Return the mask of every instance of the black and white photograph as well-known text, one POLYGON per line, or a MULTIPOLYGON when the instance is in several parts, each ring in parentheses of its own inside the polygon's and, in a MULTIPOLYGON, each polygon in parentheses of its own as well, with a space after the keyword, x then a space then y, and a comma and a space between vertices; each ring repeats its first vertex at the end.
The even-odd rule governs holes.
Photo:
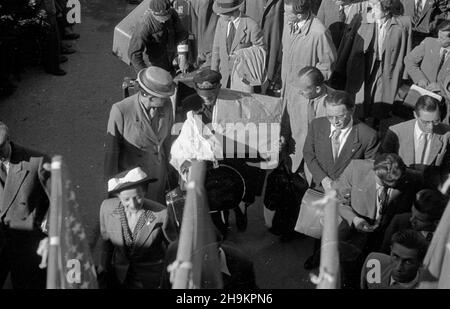
POLYGON ((169 305, 258 304, 279 306, 286 297, 276 291, 324 289, 362 290, 369 289, 450 289, 450 0, 0 0, 0 290, 58 289, 151 290, 169 305))

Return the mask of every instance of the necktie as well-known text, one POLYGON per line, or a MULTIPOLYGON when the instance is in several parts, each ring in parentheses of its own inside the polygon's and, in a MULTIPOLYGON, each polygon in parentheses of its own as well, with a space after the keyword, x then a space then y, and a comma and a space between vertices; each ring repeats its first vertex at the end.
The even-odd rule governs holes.
POLYGON ((0 162, 0 181, 2 184, 4 186, 6 182, 7 174, 6 168, 3 162, 0 162))
POLYGON ((155 134, 159 133, 158 132, 159 124, 159 115, 157 110, 154 110, 154 112, 150 112, 153 110, 151 109, 150 108, 149 116, 152 129, 155 134))
POLYGON ((429 134, 423 133, 422 133, 419 138, 419 142, 416 151, 417 151, 416 156, 416 164, 425 164, 426 162, 426 152, 428 144, 429 136, 429 134))
POLYGON ((229 32, 226 41, 227 53, 230 54, 231 52, 231 48, 234 40, 235 34, 236 31, 235 26, 233 22, 229 22, 229 32))
POLYGON ((340 142, 339 138, 341 134, 341 130, 339 129, 335 129, 332 136, 332 145, 333 157, 335 161, 336 161, 339 155, 340 142))
POLYGON ((415 0, 417 1, 416 3, 414 15, 413 21, 416 25, 420 19, 422 12, 422 0, 415 0))
POLYGON ((341 22, 345 23, 346 19, 346 16, 344 6, 341 5, 339 8, 339 18, 340 22, 341 22))
POLYGON ((442 67, 443 66, 445 62, 449 51, 447 50, 449 49, 444 48, 443 50, 442 48, 441 54, 440 65, 439 63, 438 72, 439 72, 442 67))
POLYGON ((379 188, 378 195, 378 199, 380 207, 379 210, 379 214, 382 215, 385 209, 384 209, 387 203, 388 199, 388 188, 384 186, 382 186, 379 188))
POLYGON ((314 101, 313 99, 309 99, 308 106, 308 124, 309 124, 315 119, 316 115, 315 110, 314 101))

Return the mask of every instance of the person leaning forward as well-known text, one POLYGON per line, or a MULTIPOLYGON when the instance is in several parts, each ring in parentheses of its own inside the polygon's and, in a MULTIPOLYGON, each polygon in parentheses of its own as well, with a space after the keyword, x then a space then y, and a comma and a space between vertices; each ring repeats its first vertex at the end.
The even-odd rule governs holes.
POLYGON ((105 179, 109 179, 114 175, 138 164, 150 177, 157 178, 157 181, 149 185, 147 197, 165 204, 165 187, 167 180, 168 155, 170 151, 170 137, 173 120, 172 106, 169 98, 175 92, 175 85, 169 72, 157 67, 150 67, 140 71, 137 78, 140 91, 134 95, 127 98, 117 103, 112 106, 108 123, 105 147, 105 179))
POLYGON ((171 6, 169 0, 150 0, 149 9, 144 15, 142 19, 138 24, 132 36, 128 52, 131 63, 136 73, 147 67, 144 60, 143 54, 145 49, 150 65, 151 66, 157 66, 173 73, 172 61, 175 57, 177 44, 183 43, 187 43, 188 37, 188 32, 183 27, 176 11, 171 6))

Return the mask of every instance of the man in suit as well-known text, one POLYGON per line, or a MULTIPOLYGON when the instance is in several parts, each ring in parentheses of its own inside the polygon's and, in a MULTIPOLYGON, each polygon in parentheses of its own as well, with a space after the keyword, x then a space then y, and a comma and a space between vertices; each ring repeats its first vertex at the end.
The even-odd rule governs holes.
POLYGON ((245 5, 245 14, 255 20, 261 28, 264 34, 264 41, 267 45, 268 50, 267 59, 267 75, 268 83, 273 85, 281 80, 281 60, 282 56, 281 41, 283 31, 284 9, 283 0, 246 0, 245 5))
POLYGON ((214 12, 220 16, 214 37, 211 65, 211 69, 220 72, 222 76, 221 84, 225 88, 229 88, 233 89, 236 82, 236 86, 241 85, 242 81, 237 80, 233 75, 232 69, 233 69, 235 60, 234 53, 238 50, 254 46, 265 47, 263 32, 257 23, 252 19, 241 12, 242 5, 244 4, 244 0, 215 0, 213 7, 214 12))
POLYGON ((417 231, 411 230, 404 230, 393 234, 391 242, 390 256, 382 253, 373 252, 368 255, 363 265, 361 272, 361 289, 415 289, 418 285, 419 281, 420 269, 427 250, 428 245, 424 238, 417 231))
POLYGON ((349 26, 341 42, 338 60, 336 67, 337 73, 346 80, 345 90, 354 96, 356 105, 360 107, 356 116, 361 119, 374 118, 374 128, 378 127, 380 121, 389 117, 392 104, 402 80, 408 78, 404 68, 404 64, 400 60, 411 50, 411 25, 410 18, 396 15, 396 8, 401 0, 369 0, 370 14, 362 14, 363 20, 354 19, 349 26))
POLYGON ((296 92, 292 91, 290 96, 286 103, 281 122, 281 145, 284 155, 288 156, 288 165, 293 173, 303 172, 302 164, 303 158, 303 149, 308 131, 309 124, 316 118, 326 116, 326 109, 325 100, 328 95, 334 91, 325 84, 323 73, 317 68, 312 66, 308 66, 301 69, 296 75, 296 92))
POLYGON ((350 24, 354 18, 362 18, 362 14, 367 12, 368 2, 367 0, 323 0, 316 16, 321 20, 325 27, 329 29, 335 46, 338 50, 343 35, 346 29, 346 26, 350 24))
POLYGON ((356 119, 353 119, 354 103, 348 93, 341 91, 334 91, 325 98, 326 113, 326 117, 317 118, 312 121, 308 131, 303 152, 306 164, 313 177, 312 187, 322 191, 326 191, 331 190, 331 183, 338 178, 352 159, 374 159, 376 153, 379 145, 376 131, 356 119))
MULTIPOLYGON (((176 11, 171 6, 169 0, 151 0, 149 4, 149 9, 144 15, 142 19, 138 24, 132 36, 128 52, 131 63, 137 74, 142 69, 148 67, 145 63, 143 54, 145 50, 148 57, 150 66, 158 66, 174 74, 172 63, 175 57, 177 49, 177 45, 182 44, 187 44, 188 32, 183 27, 176 11)), ((182 70, 186 69, 183 66, 182 70)))
POLYGON ((331 185, 337 192, 340 201, 339 212, 343 220, 339 226, 338 231, 340 241, 345 245, 340 252, 341 257, 345 257, 346 264, 342 264, 344 285, 354 286, 358 280, 358 274, 361 268, 361 259, 365 253, 377 250, 381 243, 383 233, 395 214, 409 212, 416 193, 423 187, 417 175, 407 170, 405 165, 399 156, 395 154, 383 154, 376 157, 374 161, 370 160, 353 160, 347 167, 338 179, 331 185))
MULTIPOLYGON (((450 20, 446 20, 439 25, 438 30, 438 38, 429 37, 424 40, 407 55, 404 60, 406 70, 414 83, 418 86, 437 93, 445 98, 448 106, 450 99, 450 84, 448 78, 450 75, 450 20)), ((447 114, 449 112, 447 106, 447 114)))
POLYGON ((156 180, 151 178, 139 167, 135 167, 115 175, 108 182, 108 193, 116 196, 103 201, 100 210, 100 229, 102 238, 99 273, 100 283, 109 287, 154 289, 159 287, 163 271, 164 259, 168 245, 177 239, 177 235, 173 212, 162 204, 145 198, 147 184, 156 180))
POLYGON ((413 47, 418 45, 426 38, 432 36, 439 19, 445 19, 445 16, 448 10, 448 0, 401 0, 402 6, 400 12, 403 15, 411 17, 413 29, 412 35, 413 41, 413 47))
POLYGON ((388 254, 390 250, 390 241, 393 234, 401 230, 408 229, 412 229, 419 232, 429 242, 431 242, 434 233, 440 220, 448 200, 443 194, 436 190, 425 189, 418 192, 410 213, 407 213, 395 215, 386 230, 380 252, 388 254))
POLYGON ((49 204, 50 172, 44 169, 44 164, 49 161, 45 155, 18 145, 10 140, 9 131, 6 125, 0 121, 0 262, 0 288, 10 273, 13 288, 22 289, 30 289, 35 288, 44 289, 46 285, 46 271, 38 267, 42 260, 36 251, 46 242, 46 221, 49 204))
POLYGON ((436 99, 428 96, 421 96, 416 104, 414 113, 415 119, 404 122, 390 127, 386 134, 381 146, 381 151, 385 153, 397 153, 407 165, 423 174, 427 184, 431 188, 435 188, 446 180, 450 171, 450 126, 441 123, 439 103, 436 99))
POLYGON ((173 119, 172 105, 169 99, 176 89, 170 73, 158 67, 150 67, 139 71, 137 79, 140 91, 134 95, 127 98, 113 105, 111 109, 110 116, 108 121, 105 158, 105 179, 109 179, 114 175, 131 167, 139 165, 149 176, 158 179, 149 185, 147 197, 161 203, 165 203, 165 191, 167 180, 168 157, 170 152, 170 142, 173 119))
POLYGON ((330 77, 336 60, 336 49, 333 43, 329 32, 319 19, 312 14, 311 9, 311 0, 286 0, 284 6, 285 16, 282 43, 282 51, 283 51, 281 76, 283 85, 281 94, 285 97, 284 104, 290 99, 291 92, 296 92, 296 86, 295 82, 297 73, 303 68, 309 66, 317 67, 322 73, 327 81, 330 77))

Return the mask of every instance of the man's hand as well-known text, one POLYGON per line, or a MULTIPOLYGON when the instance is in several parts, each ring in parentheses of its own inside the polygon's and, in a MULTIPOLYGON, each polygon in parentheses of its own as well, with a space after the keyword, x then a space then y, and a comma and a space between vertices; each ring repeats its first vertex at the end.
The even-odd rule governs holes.
POLYGON ((429 83, 428 80, 424 79, 420 80, 419 81, 417 84, 417 85, 422 88, 426 88, 427 87, 429 83))
POLYGON ((41 256, 42 258, 41 262, 39 266, 42 270, 43 269, 47 267, 47 263, 49 247, 49 238, 47 237, 40 241, 37 252, 37 254, 41 256))
POLYGON ((440 88, 439 84, 432 82, 434 83, 430 83, 426 88, 428 90, 432 92, 440 92, 441 90, 441 86, 440 88))
POLYGON ((371 225, 366 221, 363 219, 359 217, 355 217, 353 220, 353 224, 357 230, 364 232, 373 232, 373 231, 376 227, 371 225))
POLYGON ((332 190, 332 179, 328 177, 325 177, 321 182, 322 185, 326 193, 327 192, 332 190))

